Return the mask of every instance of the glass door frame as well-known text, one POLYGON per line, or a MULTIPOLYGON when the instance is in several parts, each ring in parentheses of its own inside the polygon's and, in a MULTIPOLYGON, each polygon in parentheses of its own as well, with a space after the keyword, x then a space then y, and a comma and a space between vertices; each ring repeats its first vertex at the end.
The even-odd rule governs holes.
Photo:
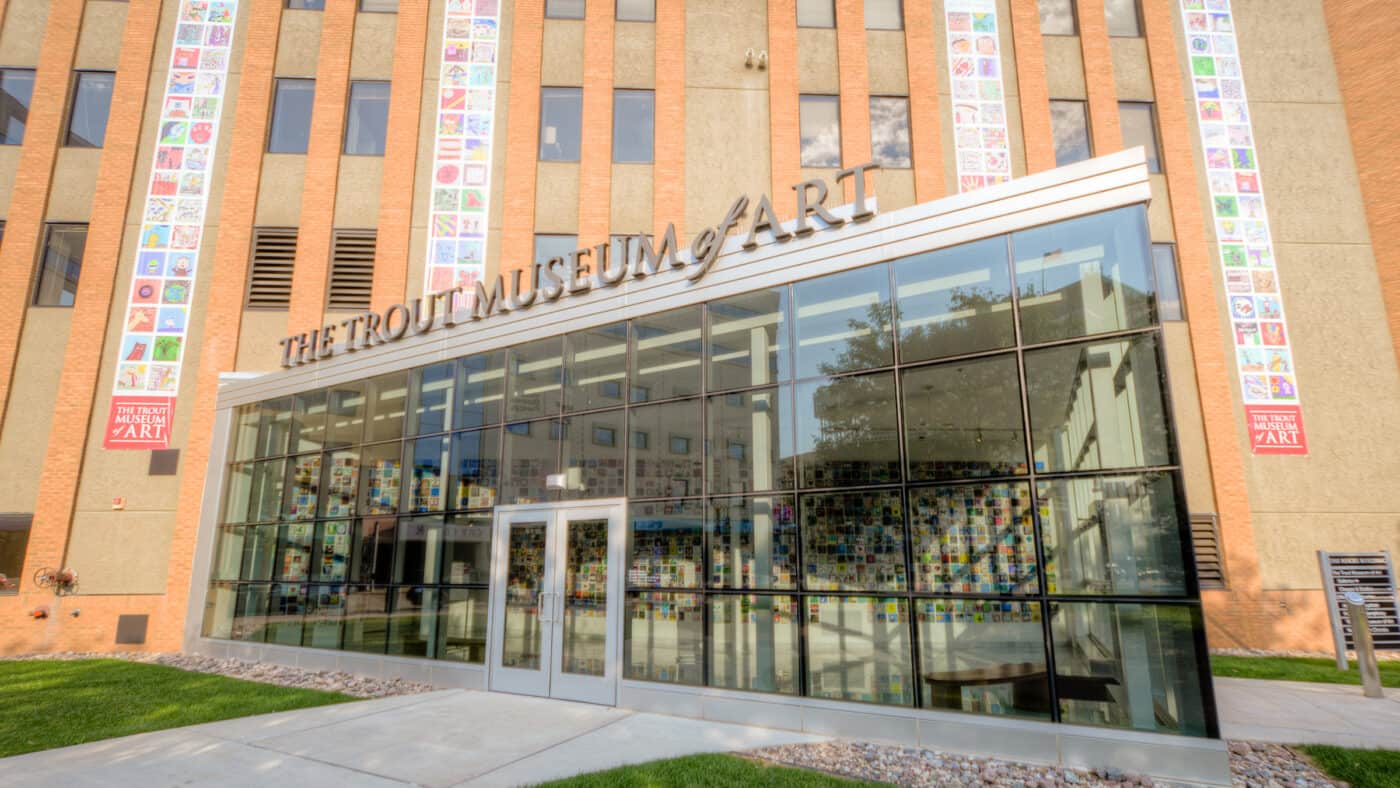
POLYGON ((626 537, 626 498, 497 506, 493 526, 489 630, 488 687, 493 691, 511 692, 616 706, 621 667, 621 649, 626 537), (564 673, 563 668, 564 595, 568 546, 568 525, 571 521, 605 519, 608 523, 608 554, 605 663, 602 677, 564 673), (544 576, 536 612, 543 623, 540 666, 535 669, 502 667, 501 662, 504 650, 505 592, 508 575, 510 528, 514 525, 542 522, 546 525, 544 576))

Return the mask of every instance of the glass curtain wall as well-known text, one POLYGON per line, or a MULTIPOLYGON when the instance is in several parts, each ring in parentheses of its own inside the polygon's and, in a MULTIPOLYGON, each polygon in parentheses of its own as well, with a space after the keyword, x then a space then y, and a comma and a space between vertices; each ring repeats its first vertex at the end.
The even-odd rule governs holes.
POLYGON ((1134 206, 239 409, 205 632, 218 637, 476 662, 484 661, 492 507, 505 504, 627 496, 630 500, 622 656, 627 679, 1063 721, 1197 736, 1216 734, 1206 680, 1203 626, 1189 552, 1189 532, 1168 407, 1145 210, 1134 206), (551 473, 565 474, 565 490, 545 487, 551 473))

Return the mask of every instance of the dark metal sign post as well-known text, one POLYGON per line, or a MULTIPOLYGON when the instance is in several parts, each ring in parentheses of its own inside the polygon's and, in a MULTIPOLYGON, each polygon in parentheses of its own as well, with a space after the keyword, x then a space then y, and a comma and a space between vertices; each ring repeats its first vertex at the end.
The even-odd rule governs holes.
POLYGON ((1365 616, 1374 649, 1387 650, 1400 649, 1400 605, 1397 601, 1395 575, 1388 551, 1352 553, 1318 551, 1318 555, 1333 633, 1338 669, 1348 670, 1347 652, 1357 648, 1347 596, 1354 592, 1364 600, 1365 616))

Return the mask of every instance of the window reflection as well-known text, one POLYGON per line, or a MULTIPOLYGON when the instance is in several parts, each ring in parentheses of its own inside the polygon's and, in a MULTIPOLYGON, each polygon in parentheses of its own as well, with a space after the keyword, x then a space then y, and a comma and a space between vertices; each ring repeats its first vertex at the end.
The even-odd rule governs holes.
POLYGON ((703 614, 700 595, 692 593, 650 592, 628 592, 626 602, 623 651, 624 678, 682 684, 699 685, 703 683, 703 614))
POLYGON ((631 587, 668 588, 700 588, 703 584, 703 517, 700 501, 675 501, 631 505, 630 540, 630 559, 626 584, 631 587))
POLYGON ((407 435, 416 435, 443 432, 450 428, 453 405, 453 390, 457 375, 457 364, 453 361, 413 370, 411 380, 411 399, 407 435))
POLYGON ((805 382, 797 385, 797 443, 802 487, 822 487, 895 482, 900 479, 899 441, 894 376, 892 372, 805 382))
POLYGON ((998 237, 905 258, 894 263, 900 357, 903 363, 1012 346, 1015 340, 1011 306, 1011 291, 1006 238, 998 237))
POLYGON ((325 441, 327 410, 327 395, 324 389, 297 395, 293 398, 293 406, 290 445, 290 451, 296 453, 322 450, 325 441))
POLYGON ((341 645, 341 632, 345 610, 346 590, 344 585, 311 586, 307 601, 307 608, 302 633, 302 646, 329 649, 338 649, 341 645))
POLYGON ((796 314, 796 373, 798 377, 836 374, 847 371, 887 366, 893 363, 889 285, 889 268, 885 265, 877 265, 794 284, 794 307, 796 314))
POLYGON ((368 411, 364 441, 368 442, 397 439, 403 436, 404 419, 407 402, 407 373, 395 373, 369 380, 368 411))
POLYGON ((497 428, 457 433, 452 436, 450 474, 448 483, 449 509, 483 508, 495 505, 500 477, 501 430, 497 428))
POLYGON ((625 401, 627 332, 627 324, 623 322, 591 330, 569 333, 566 338, 566 376, 567 384, 564 388, 564 406, 566 411, 588 410, 619 405, 625 401))
POLYGON ((917 591, 943 593, 1034 593, 1038 590, 1035 541, 1029 485, 1023 482, 978 484, 913 489, 910 493, 915 585, 917 591))
POLYGON ((510 395, 506 404, 506 418, 512 420, 558 414, 561 408, 563 375, 562 338, 552 338, 512 348, 508 353, 508 365, 510 376, 510 395))
POLYGON ((506 504, 539 502, 557 499, 557 492, 546 487, 546 476, 559 472, 563 426, 556 420, 507 424, 503 429, 501 463, 503 473, 501 502, 506 504))
POLYGON ((1030 344, 1112 331, 1145 327, 1155 323, 1154 288, 1149 252, 1145 208, 1133 206, 1012 234, 1013 253, 1024 343, 1030 344))
MULTIPOLYGON (((702 491, 703 470, 701 402, 699 398, 658 405, 633 408, 630 412, 630 494, 634 497, 698 496, 702 491)), ((621 419, 619 414, 616 436, 620 452, 622 439, 621 419)), ((604 437, 610 437, 614 434, 610 429, 604 437)))
POLYGON ((623 442, 625 419, 622 409, 604 412, 566 417, 564 421, 564 437, 566 486, 561 495, 566 499, 626 497, 627 491, 626 449, 623 442))
POLYGON ((387 589, 370 586, 351 586, 346 597, 342 646, 343 650, 383 654, 386 650, 388 635, 388 593, 387 589))
POLYGON ((709 385, 712 391, 768 384, 790 379, 791 375, 789 352, 788 298, 786 288, 776 288, 712 302, 708 305, 709 333, 708 365, 709 385))
POLYGON ((911 668, 909 633, 909 603, 907 599, 888 597, 807 596, 806 600, 808 635, 808 679, 807 694, 814 697, 908 706, 914 704, 914 674, 911 668))
POLYGON ((360 512, 367 514, 392 514, 398 510, 401 492, 402 470, 401 446, 398 442, 364 447, 362 455, 360 488, 361 492, 360 512))
POLYGON ((408 488, 405 500, 406 511, 413 513, 444 510, 446 503, 446 489, 450 439, 446 436, 419 439, 407 444, 405 464, 409 466, 405 483, 408 488))
POLYGON ((775 389, 717 395, 708 399, 708 447, 710 492, 714 494, 792 488, 795 480, 795 451, 791 412, 792 386, 783 386, 775 389))
POLYGON ((797 515, 794 499, 790 496, 711 499, 706 523, 709 563, 709 586, 715 588, 746 589, 796 589, 798 570, 797 546, 798 538, 797 515))
POLYGON ((977 600, 919 600, 914 601, 920 641, 920 670, 924 688, 923 705, 929 708, 1045 718, 1050 717, 1049 684, 1040 604, 1032 602, 977 600))
POLYGON ((448 515, 445 520, 442 554, 441 582, 449 584, 486 583, 490 580, 491 514, 473 514, 469 515, 448 515))
POLYGON ((437 593, 435 589, 413 586, 393 591, 393 611, 389 618, 387 653, 393 655, 431 657, 438 637, 437 593))
POLYGON ((1032 450, 1038 472, 1071 471, 1168 464, 1171 455, 1155 333, 1120 340, 1049 348, 1025 353, 1027 395, 1032 431, 1032 450))
POLYGON ((1027 472, 1025 436, 1016 361, 1013 354, 905 370, 903 375, 906 445, 911 480, 989 476, 1021 475, 1027 472))
POLYGON ((438 637, 435 654, 438 659, 480 664, 485 662, 486 643, 488 620, 488 593, 486 589, 442 589, 439 593, 440 603, 437 633, 438 637))
POLYGON ((709 686, 742 690, 796 694, 800 677, 798 602, 794 596, 743 594, 712 596, 708 599, 709 615, 707 644, 710 657, 709 686))
POLYGON ((700 394, 702 368, 701 307, 697 305, 632 321, 630 402, 642 402, 700 394))
POLYGON ((456 428, 483 426, 498 423, 501 419, 505 372, 505 351, 496 351, 460 359, 458 363, 456 414, 453 423, 456 428))

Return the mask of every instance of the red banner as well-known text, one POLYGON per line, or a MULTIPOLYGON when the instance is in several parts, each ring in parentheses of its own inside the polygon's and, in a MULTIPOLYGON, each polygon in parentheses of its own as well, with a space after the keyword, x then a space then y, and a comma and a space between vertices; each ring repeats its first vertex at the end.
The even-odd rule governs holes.
POLYGON ((176 400, 172 397, 126 396, 113 396, 103 446, 107 449, 164 449, 168 447, 176 400))
POLYGON ((1300 407, 1295 405, 1246 405, 1245 410, 1253 454, 1307 455, 1308 451, 1300 407))

